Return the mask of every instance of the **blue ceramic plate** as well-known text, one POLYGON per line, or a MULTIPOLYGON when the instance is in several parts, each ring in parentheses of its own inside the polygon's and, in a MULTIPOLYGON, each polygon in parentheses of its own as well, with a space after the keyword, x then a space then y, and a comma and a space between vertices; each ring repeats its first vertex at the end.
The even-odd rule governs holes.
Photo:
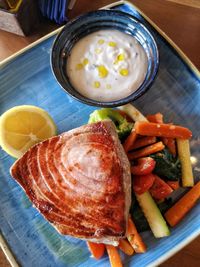
MULTIPOLYGON (((21 266, 32 267, 38 266, 47 267, 59 267, 66 266, 70 267, 81 266, 110 266, 106 255, 100 262, 92 259, 84 241, 59 235, 49 223, 33 208, 22 190, 9 174, 9 169, 14 160, 4 152, 0 151, 0 225, 1 231, 16 259, 21 266)), ((51 36, 31 48, 1 65, 0 76, 0 113, 16 105, 29 104, 40 106, 49 112, 57 124, 59 132, 66 131, 86 123, 89 115, 94 108, 80 103, 69 96, 60 88, 52 74, 50 66, 50 52, 55 36, 54 32, 51 36)), ((191 141, 192 156, 197 160, 194 169, 195 178, 199 176, 200 166, 199 134, 200 130, 200 82, 194 68, 179 56, 177 52, 140 14, 132 5, 126 4, 117 4, 112 8, 129 13, 141 20, 151 31, 158 45, 160 57, 160 65, 158 75, 155 82, 149 91, 133 104, 145 114, 161 111, 167 120, 189 127, 193 132, 193 137, 191 141)), ((181 223, 171 231, 171 236, 156 240, 150 232, 142 233, 148 248, 148 252, 142 255, 135 255, 131 257, 122 256, 123 263, 127 266, 155 266, 181 248, 200 233, 200 205, 197 204, 181 223)))

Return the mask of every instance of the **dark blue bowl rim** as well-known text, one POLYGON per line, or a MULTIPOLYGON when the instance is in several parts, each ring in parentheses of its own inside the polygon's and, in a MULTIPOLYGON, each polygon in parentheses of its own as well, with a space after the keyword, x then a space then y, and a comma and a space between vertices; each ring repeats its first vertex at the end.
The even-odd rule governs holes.
POLYGON ((133 101, 137 99, 150 89, 157 75, 159 66, 159 54, 157 45, 155 39, 151 33, 145 25, 138 19, 132 15, 119 10, 102 9, 102 10, 91 11, 80 15, 69 21, 58 34, 54 41, 52 46, 50 62, 51 68, 55 78, 63 90, 76 100, 85 104, 93 106, 106 107, 115 107, 124 105, 133 101), (126 97, 119 100, 112 101, 106 102, 93 100, 86 97, 82 95, 73 87, 70 82, 71 88, 77 93, 69 92, 68 90, 60 81, 57 75, 57 69, 55 65, 56 60, 54 54, 59 50, 58 43, 65 33, 70 26, 74 24, 78 21, 83 20, 85 17, 105 14, 106 16, 108 12, 110 16, 125 16, 132 20, 136 21, 148 34, 150 36, 154 46, 156 58, 154 67, 153 72, 145 87, 143 87, 143 82, 139 88, 134 92, 130 95, 126 97))

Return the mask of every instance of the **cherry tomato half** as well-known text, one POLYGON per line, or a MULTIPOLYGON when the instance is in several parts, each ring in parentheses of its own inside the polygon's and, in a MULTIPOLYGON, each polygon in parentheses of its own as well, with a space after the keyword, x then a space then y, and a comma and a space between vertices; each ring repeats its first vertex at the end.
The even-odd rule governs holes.
POLYGON ((137 163, 139 164, 136 165, 131 167, 131 173, 134 175, 146 175, 151 173, 155 167, 156 163, 155 160, 150 157, 146 157, 138 159, 137 163))
POLYGON ((176 190, 180 187, 179 182, 180 181, 167 181, 167 184, 174 190, 176 190))
POLYGON ((138 194, 142 194, 151 188, 153 184, 155 179, 155 175, 153 174, 149 174, 145 175, 134 175, 133 178, 133 188, 134 192, 138 194))
POLYGON ((169 196, 173 191, 171 187, 164 181, 156 175, 154 175, 155 177, 155 179, 153 184, 149 191, 150 191, 150 192, 152 196, 153 197, 158 200, 160 200, 169 196))

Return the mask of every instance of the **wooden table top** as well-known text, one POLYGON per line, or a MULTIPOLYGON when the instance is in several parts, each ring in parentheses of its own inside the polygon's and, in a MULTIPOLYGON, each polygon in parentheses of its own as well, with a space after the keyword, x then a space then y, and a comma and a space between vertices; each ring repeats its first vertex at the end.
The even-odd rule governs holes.
MULTIPOLYGON (((200 58, 199 54, 200 34, 200 4, 199 7, 197 1, 183 1, 185 4, 177 4, 175 0, 171 1, 161 0, 147 0, 143 1, 139 0, 129 0, 138 7, 155 23, 177 44, 199 70, 200 70, 200 58), (195 3, 195 8, 192 3, 195 3), (190 3, 188 7, 187 3, 190 3)), ((57 25, 49 22, 44 22, 38 31, 27 37, 22 37, 0 30, 0 61, 8 57, 57 27, 57 25)), ((175 255, 159 266, 162 267, 195 267, 200 266, 200 256, 199 252, 200 246, 200 236, 175 255)), ((95 0, 91 1, 85 0, 77 1, 77 2, 73 9, 68 12, 68 17, 72 18, 84 12, 96 9, 116 1, 110 0, 95 0)), ((2 251, 0 251, 0 266, 5 267, 10 266, 2 251)))

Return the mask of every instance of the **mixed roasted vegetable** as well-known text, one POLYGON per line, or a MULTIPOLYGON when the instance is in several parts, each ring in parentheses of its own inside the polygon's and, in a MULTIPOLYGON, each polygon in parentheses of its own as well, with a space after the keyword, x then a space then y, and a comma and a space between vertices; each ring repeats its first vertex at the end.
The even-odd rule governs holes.
MULTIPOLYGON (((147 115, 145 118, 136 108, 128 104, 117 110, 107 108, 94 111, 90 116, 89 123, 110 119, 115 123, 118 134, 129 159, 131 164, 132 184, 132 203, 128 223, 127 238, 120 241, 118 248, 128 255, 136 253, 144 253, 147 249, 145 244, 140 236, 139 232, 151 229, 156 239, 170 235, 169 224, 172 228, 180 221, 195 204, 200 197, 200 181, 195 185, 191 166, 189 140, 193 134, 189 129, 169 123, 164 123, 162 113, 147 115), (173 204, 170 197, 170 194, 181 187, 193 187, 183 197, 173 204)), ((104 250, 106 249, 110 260, 111 266, 122 266, 120 257, 117 248, 113 246, 88 242, 88 246, 93 256, 97 259, 104 255, 104 250)))
POLYGON ((109 119, 113 121, 115 124, 117 132, 119 137, 122 141, 130 134, 134 124, 132 123, 134 122, 128 122, 127 119, 118 112, 115 110, 108 108, 103 108, 105 109, 96 110, 92 113, 90 114, 89 123, 99 122, 100 121, 109 119))

